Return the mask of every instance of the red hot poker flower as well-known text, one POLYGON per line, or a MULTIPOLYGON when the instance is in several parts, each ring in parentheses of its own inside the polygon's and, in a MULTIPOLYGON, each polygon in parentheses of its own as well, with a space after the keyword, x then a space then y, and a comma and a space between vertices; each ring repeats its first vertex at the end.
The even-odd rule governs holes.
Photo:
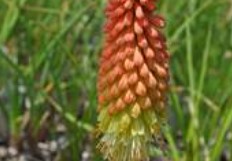
POLYGON ((165 43, 165 39, 160 30, 166 25, 163 18, 153 13, 156 7, 153 0, 109 0, 106 10, 107 21, 104 28, 106 35, 104 47, 100 62, 100 67, 98 81, 99 123, 99 130, 103 135, 98 146, 99 148, 110 161, 140 161, 148 158, 148 144, 151 140, 153 135, 157 135, 165 114, 166 93, 168 86, 169 73, 168 70, 168 59, 167 48, 165 43))

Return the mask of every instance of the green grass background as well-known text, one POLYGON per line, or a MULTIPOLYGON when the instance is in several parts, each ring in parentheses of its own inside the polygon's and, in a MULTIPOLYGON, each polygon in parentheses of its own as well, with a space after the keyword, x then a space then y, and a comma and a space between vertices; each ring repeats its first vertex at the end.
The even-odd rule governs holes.
MULTIPOLYGON (((102 27, 104 23, 104 8, 107 0, 0 0, 0 107, 2 115, 6 118, 6 122, 11 140, 18 140, 21 136, 21 132, 24 128, 25 118, 29 118, 32 127, 30 132, 36 137, 47 115, 51 116, 48 131, 49 140, 55 138, 56 129, 52 122, 56 122, 53 116, 65 125, 67 132, 68 146, 60 152, 61 160, 79 161, 84 148, 85 142, 89 142, 92 160, 97 161, 102 160, 96 150, 92 131, 96 123, 97 116, 96 109, 97 105, 96 96, 96 79, 98 67, 98 61, 102 47, 103 36, 102 27)), ((171 89, 169 93, 169 126, 165 128, 164 132, 168 142, 168 148, 165 155, 175 161, 186 160, 192 161, 215 161, 220 160, 222 153, 226 153, 232 161, 232 148, 232 0, 160 0, 158 4, 158 13, 165 16, 167 23, 165 30, 171 55, 170 67, 171 71, 171 89)), ((163 154, 155 149, 152 155, 163 154)))

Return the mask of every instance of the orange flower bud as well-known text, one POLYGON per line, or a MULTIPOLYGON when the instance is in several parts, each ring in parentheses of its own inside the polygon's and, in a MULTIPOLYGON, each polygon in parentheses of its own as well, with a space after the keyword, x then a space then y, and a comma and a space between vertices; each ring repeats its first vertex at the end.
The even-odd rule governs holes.
POLYGON ((98 147, 100 150, 109 161, 139 161, 148 159, 149 142, 151 141, 153 136, 159 135, 162 124, 165 116, 166 96, 168 85, 169 74, 168 67, 168 57, 165 39, 160 30, 165 26, 165 22, 163 18, 153 13, 156 7, 154 0, 108 0, 108 4, 105 11, 107 17, 107 21, 104 28, 106 35, 104 46, 100 61, 100 66, 98 78, 98 94, 99 130, 102 135, 98 147))

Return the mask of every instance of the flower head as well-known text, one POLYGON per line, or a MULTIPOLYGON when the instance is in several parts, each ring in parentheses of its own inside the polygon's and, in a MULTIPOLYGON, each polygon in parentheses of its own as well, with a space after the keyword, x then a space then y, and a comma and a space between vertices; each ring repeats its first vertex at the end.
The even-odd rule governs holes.
POLYGON ((148 156, 149 144, 152 140, 152 137, 159 134, 161 126, 165 119, 165 113, 166 93, 168 85, 169 74, 168 69, 168 57, 165 39, 160 30, 165 25, 164 18, 153 13, 156 7, 153 0, 109 0, 106 10, 107 21, 104 28, 106 35, 104 47, 100 62, 100 66, 98 80, 98 92, 99 130, 102 136, 98 147, 105 156, 111 161, 137 161, 146 160, 148 156))

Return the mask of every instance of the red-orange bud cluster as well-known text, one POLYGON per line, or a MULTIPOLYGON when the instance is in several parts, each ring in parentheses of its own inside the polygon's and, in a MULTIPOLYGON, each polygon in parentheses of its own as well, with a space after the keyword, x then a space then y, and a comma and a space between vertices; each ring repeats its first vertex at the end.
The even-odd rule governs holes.
POLYGON ((153 13, 156 7, 153 0, 109 0, 106 10, 107 21, 104 28, 106 35, 103 51, 100 62, 100 68, 98 78, 98 97, 99 107, 98 128, 101 134, 101 138, 98 147, 107 159, 111 161, 137 161, 148 160, 150 143, 153 137, 159 135, 165 112, 166 93, 168 85, 169 74, 168 69, 168 59, 167 48, 165 43, 165 39, 160 30, 164 27, 165 23, 163 18, 153 13))
POLYGON ((165 26, 164 18, 152 13, 156 7, 152 0, 109 0, 106 10, 107 21, 105 25, 106 40, 100 63, 100 68, 98 80, 98 87, 99 109, 107 108, 110 115, 115 114, 127 108, 133 108, 134 105, 141 109, 147 109, 152 108, 156 111, 162 110, 165 103, 165 94, 167 89, 168 73, 168 55, 164 37, 159 30, 165 26))

